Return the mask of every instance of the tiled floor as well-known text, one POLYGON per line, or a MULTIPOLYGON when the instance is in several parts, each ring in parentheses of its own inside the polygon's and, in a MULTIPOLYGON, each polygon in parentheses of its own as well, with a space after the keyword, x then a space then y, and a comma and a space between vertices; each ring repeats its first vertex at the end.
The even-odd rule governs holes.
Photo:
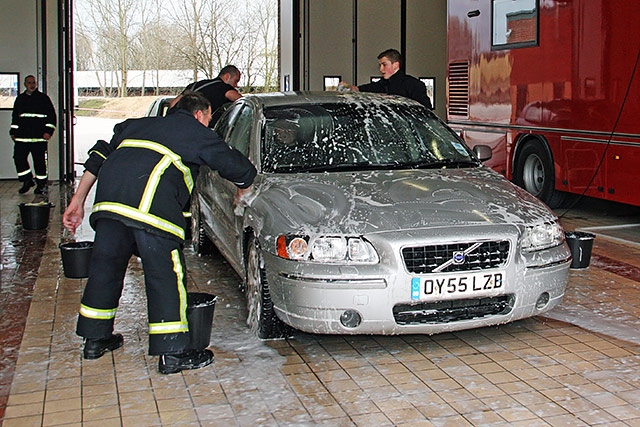
MULTIPOLYGON (((3 344, 0 389, 9 400, 0 401, 4 427, 71 425, 100 426, 392 426, 588 426, 640 426, 640 245, 597 235, 591 268, 571 271, 565 302, 548 315, 497 327, 431 336, 331 336, 296 333, 290 340, 257 341, 244 325, 244 300, 238 288, 240 280, 222 259, 187 254, 190 289, 218 294, 211 342, 216 362, 203 369, 166 376, 157 373, 157 359, 147 356, 146 310, 140 265, 132 260, 115 328, 125 336, 125 346, 97 360, 82 360, 80 339, 74 333, 77 310, 84 280, 63 277, 58 244, 70 238, 61 228, 60 217, 65 202, 58 185, 51 186, 50 200, 55 203, 47 233, 21 231, 16 204, 34 197, 17 195, 18 182, 0 182, 2 241, 2 329, 0 339, 3 344), (30 307, 21 341, 19 312, 30 307), (42 249, 42 257, 38 267, 38 244, 42 249), (29 304, 29 280, 34 288, 29 304)), ((562 218, 567 229, 640 222, 637 212, 613 214, 575 209, 562 218)), ((91 230, 85 225, 76 238, 91 238, 91 230)))

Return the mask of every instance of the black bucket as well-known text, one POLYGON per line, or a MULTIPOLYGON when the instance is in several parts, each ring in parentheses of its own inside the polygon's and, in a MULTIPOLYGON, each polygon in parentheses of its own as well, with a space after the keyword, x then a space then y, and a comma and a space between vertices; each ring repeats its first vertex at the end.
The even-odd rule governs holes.
POLYGON ((201 350, 209 347, 215 304, 217 297, 213 295, 205 293, 194 293, 187 293, 187 317, 189 326, 190 338, 190 349, 201 350))
POLYGON ((565 232, 565 238, 572 254, 572 262, 569 268, 580 269, 586 268, 590 265, 590 260, 595 234, 584 232, 570 231, 572 232, 565 232))
POLYGON ((68 278, 88 278, 90 261, 93 247, 93 242, 87 241, 82 241, 80 242, 73 242, 63 243, 59 245, 61 253, 64 275, 68 278))
POLYGON ((47 202, 39 202, 37 203, 20 203, 19 206, 23 230, 42 230, 48 227, 50 210, 53 205, 47 202))

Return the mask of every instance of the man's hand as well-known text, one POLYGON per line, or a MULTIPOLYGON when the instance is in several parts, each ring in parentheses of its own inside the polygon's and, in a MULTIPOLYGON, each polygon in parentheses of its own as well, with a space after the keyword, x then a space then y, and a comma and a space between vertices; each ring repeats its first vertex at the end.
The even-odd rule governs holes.
POLYGON ((62 220, 64 227, 68 229, 71 233, 75 233, 77 227, 81 224, 84 217, 84 200, 80 200, 76 197, 73 197, 65 211, 62 220))
POLYGON ((355 85, 351 85, 350 83, 343 81, 341 81, 338 86, 337 90, 340 92, 349 92, 347 91, 355 92, 359 92, 359 88, 355 85))
POLYGON ((51 134, 45 133, 43 135, 43 139, 48 140, 46 141, 50 140, 51 136, 51 134))
POLYGON ((251 201, 253 200, 251 187, 243 189, 238 188, 235 196, 233 205, 234 207, 234 213, 239 216, 242 216, 243 210, 245 207, 250 206, 251 201))
POLYGON ((97 177, 88 171, 85 171, 81 179, 75 194, 70 201, 63 215, 62 221, 64 226, 72 233, 75 233, 77 227, 81 224, 84 217, 84 205, 88 194, 93 185, 96 181, 97 177))

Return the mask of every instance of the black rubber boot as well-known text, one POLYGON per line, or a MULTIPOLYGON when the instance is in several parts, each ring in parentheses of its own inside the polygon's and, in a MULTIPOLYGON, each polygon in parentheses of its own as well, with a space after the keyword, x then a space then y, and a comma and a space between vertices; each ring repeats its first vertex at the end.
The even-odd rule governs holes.
POLYGON ((29 191, 29 189, 35 185, 35 182, 32 180, 28 180, 30 181, 24 181, 22 187, 17 191, 21 194, 23 194, 29 191))
POLYGON ((119 348, 123 345, 123 336, 120 334, 114 334, 110 336, 112 337, 101 339, 86 339, 85 342, 83 354, 85 359, 97 359, 101 357, 106 351, 112 351, 119 348))
POLYGON ((158 369, 160 373, 165 374, 177 373, 183 370, 196 369, 204 367, 212 363, 214 358, 213 351, 206 349, 202 350, 190 350, 180 354, 171 354, 161 355, 159 358, 159 362, 158 369))
POLYGON ((36 188, 34 191, 35 195, 36 194, 42 195, 47 194, 48 189, 46 183, 38 183, 36 188))

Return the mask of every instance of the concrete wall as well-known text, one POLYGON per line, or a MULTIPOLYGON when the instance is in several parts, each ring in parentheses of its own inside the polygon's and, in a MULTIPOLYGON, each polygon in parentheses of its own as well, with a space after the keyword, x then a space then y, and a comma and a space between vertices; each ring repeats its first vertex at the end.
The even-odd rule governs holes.
POLYGON ((328 75, 341 76, 343 80, 350 80, 352 73, 352 34, 353 30, 352 19, 352 1, 336 0, 325 0, 321 2, 310 0, 308 11, 309 15, 302 29, 304 46, 301 51, 303 57, 302 68, 304 74, 301 80, 304 84, 302 89, 317 90, 323 90, 323 76, 328 75))
POLYGON ((357 0, 357 7, 357 80, 353 84, 362 84, 370 82, 371 77, 380 77, 377 55, 390 47, 401 51, 401 2, 397 0, 357 0))
POLYGON ((446 118, 446 46, 447 5, 445 0, 407 0, 407 9, 406 72, 416 77, 435 78, 435 111, 442 119, 446 118))
MULTIPOLYGON (((2 0, 2 13, 0 13, 0 32, 2 43, 0 43, 0 72, 18 72, 20 76, 20 92, 24 91, 23 81, 26 76, 30 74, 35 75, 41 90, 50 96, 58 114, 58 69, 57 46, 57 0, 2 0), (46 4, 47 57, 46 55, 47 75, 42 75, 44 65, 41 26, 42 4, 46 4)), ((13 158, 13 143, 9 135, 9 129, 11 121, 11 110, 0 110, 0 179, 17 179, 13 158)), ((58 161, 60 129, 58 129, 49 143, 49 179, 55 180, 59 178, 59 172, 58 161)))

